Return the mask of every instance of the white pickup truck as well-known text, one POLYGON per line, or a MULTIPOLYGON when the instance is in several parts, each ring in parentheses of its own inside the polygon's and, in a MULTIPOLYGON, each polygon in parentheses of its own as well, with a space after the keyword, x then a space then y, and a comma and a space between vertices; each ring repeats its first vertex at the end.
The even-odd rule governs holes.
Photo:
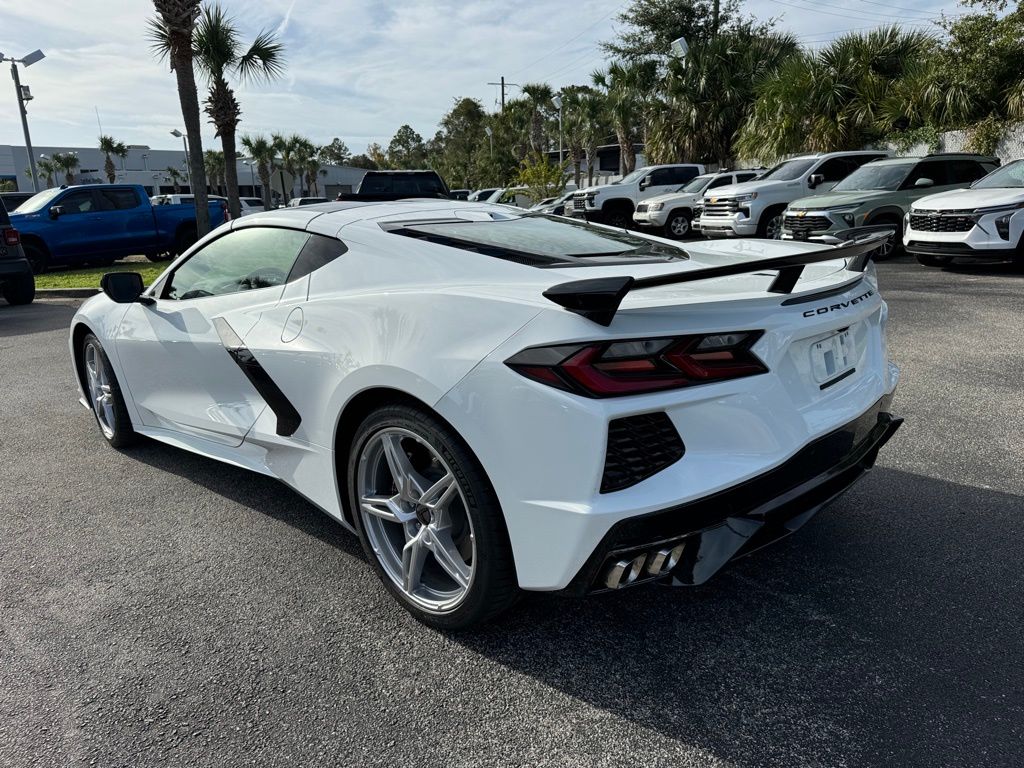
POLYGON ((587 187, 576 192, 573 198, 572 215, 583 216, 588 220, 624 228, 631 226, 637 204, 652 197, 673 191, 705 172, 705 166, 698 164, 672 164, 649 166, 635 170, 619 181, 610 184, 587 187))
POLYGON ((775 239, 780 237, 782 226, 782 216, 788 204, 800 198, 828 191, 844 178, 865 163, 886 157, 890 154, 883 151, 852 151, 805 155, 783 161, 753 181, 719 188, 705 193, 699 227, 704 237, 765 237, 775 239))

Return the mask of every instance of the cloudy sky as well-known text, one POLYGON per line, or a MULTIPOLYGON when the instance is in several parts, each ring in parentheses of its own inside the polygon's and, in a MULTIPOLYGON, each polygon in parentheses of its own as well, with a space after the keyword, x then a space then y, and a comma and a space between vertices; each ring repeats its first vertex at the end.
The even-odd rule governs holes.
MULTIPOLYGON (((277 29, 287 49, 286 77, 272 84, 240 88, 243 132, 299 132, 322 144, 339 135, 357 153, 373 140, 386 144, 398 126, 407 122, 427 138, 457 96, 477 97, 488 110, 497 108, 498 88, 488 84, 503 75, 512 83, 547 81, 555 87, 588 80, 588 74, 603 63, 597 43, 615 35, 617 12, 629 3, 616 0, 334 0, 224 0, 248 40, 262 29, 277 29)), ((97 109, 104 131, 127 143, 170 149, 178 145, 168 130, 182 126, 174 76, 149 53, 144 26, 153 6, 144 0, 0 0, 0 53, 19 56, 41 47, 47 58, 22 72, 22 82, 30 85, 35 99, 28 107, 34 145, 93 146, 98 134, 97 109)), ((761 18, 775 17, 808 45, 816 46, 846 31, 899 22, 929 29, 929 20, 958 11, 955 0, 844 0, 841 4, 814 0, 746 0, 746 10, 761 18)), ((24 144, 11 83, 0 76, 0 144, 24 144)), ((204 145, 215 146, 212 129, 204 124, 204 145)))

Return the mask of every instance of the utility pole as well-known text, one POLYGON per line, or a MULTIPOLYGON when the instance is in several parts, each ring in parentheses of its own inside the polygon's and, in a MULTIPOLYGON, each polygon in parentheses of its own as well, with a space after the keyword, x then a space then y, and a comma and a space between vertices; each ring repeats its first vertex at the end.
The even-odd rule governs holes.
POLYGON ((12 78, 15 85, 18 104, 28 156, 34 191, 39 192, 39 181, 34 154, 30 137, 25 102, 33 98, 27 86, 22 86, 20 81, 17 63, 22 63, 26 68, 44 58, 44 54, 39 49, 20 59, 7 57, 0 53, 0 61, 10 61, 12 78))
POLYGON ((500 77, 500 82, 489 82, 488 85, 500 85, 501 91, 500 103, 501 105, 501 112, 504 112, 506 97, 505 99, 506 88, 513 87, 522 87, 518 84, 512 83, 506 83, 504 75, 500 77))

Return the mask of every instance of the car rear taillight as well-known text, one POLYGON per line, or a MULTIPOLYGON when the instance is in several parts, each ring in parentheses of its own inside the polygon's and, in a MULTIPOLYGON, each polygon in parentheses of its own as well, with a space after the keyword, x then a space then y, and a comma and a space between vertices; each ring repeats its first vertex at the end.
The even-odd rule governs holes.
POLYGON ((6 246, 16 246, 20 244, 20 234, 15 228, 8 228, 4 230, 4 241, 6 246))
POLYGON ((674 337, 562 345, 528 348, 506 360, 506 364, 523 376, 559 389, 591 397, 608 397, 640 394, 738 378, 767 372, 767 366, 749 350, 764 331, 741 331, 674 337))

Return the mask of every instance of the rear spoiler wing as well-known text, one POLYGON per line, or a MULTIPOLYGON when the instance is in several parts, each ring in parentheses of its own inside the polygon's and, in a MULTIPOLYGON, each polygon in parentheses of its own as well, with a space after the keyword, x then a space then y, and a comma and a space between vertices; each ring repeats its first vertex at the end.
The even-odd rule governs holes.
POLYGON ((791 294, 806 265, 839 259, 847 259, 846 271, 864 272, 871 254, 878 250, 884 240, 897 234, 894 227, 888 225, 852 228, 835 235, 840 244, 824 246, 820 251, 746 261, 698 270, 640 278, 625 276, 597 278, 569 282, 556 285, 544 291, 543 296, 570 311, 604 326, 610 325, 623 299, 632 290, 711 279, 770 270, 779 270, 768 289, 770 293, 791 294))

